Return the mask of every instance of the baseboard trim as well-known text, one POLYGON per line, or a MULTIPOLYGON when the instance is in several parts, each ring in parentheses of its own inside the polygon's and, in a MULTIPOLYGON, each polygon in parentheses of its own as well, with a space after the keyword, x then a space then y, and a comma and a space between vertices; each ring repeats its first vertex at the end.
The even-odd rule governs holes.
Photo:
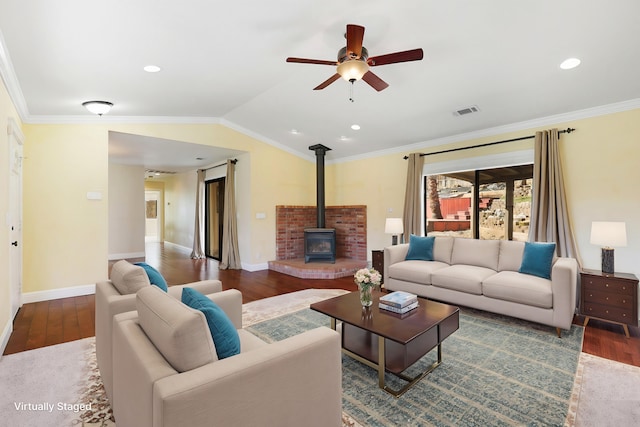
POLYGON ((252 272, 264 270, 268 270, 268 263, 253 264, 249 264, 241 262, 241 266, 243 270, 248 270, 246 271, 252 272))
POLYGON ((135 258, 144 258, 145 256, 145 252, 136 252, 132 253, 128 253, 110 254, 108 256, 108 260, 117 260, 135 258))
POLYGON ((0 359, 1 359, 7 345, 10 337, 13 330, 12 326, 13 324, 12 320, 9 320, 5 326, 1 336, 0 334, 0 359))
POLYGON ((41 291, 30 292, 22 294, 22 303, 31 303, 56 299, 80 296, 95 294, 95 284, 88 284, 90 285, 85 285, 41 291))

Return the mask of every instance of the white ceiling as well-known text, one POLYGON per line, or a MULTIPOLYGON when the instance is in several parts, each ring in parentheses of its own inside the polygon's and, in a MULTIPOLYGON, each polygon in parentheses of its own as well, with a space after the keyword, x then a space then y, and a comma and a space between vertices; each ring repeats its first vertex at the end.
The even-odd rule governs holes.
MULTIPOLYGON (((326 159, 335 160, 440 141, 459 135, 468 135, 523 122, 529 123, 571 112, 613 104, 640 105, 640 2, 636 0, 541 0, 533 2, 459 0, 455 1, 409 0, 398 2, 379 0, 242 0, 234 2, 209 0, 168 1, 164 0, 109 1, 75 0, 1 0, 0 5, 0 72, 25 122, 85 122, 94 121, 207 122, 222 123, 311 159, 310 145, 320 143, 332 148, 326 159), (344 42, 345 24, 365 25, 364 44, 372 56, 422 47, 423 61, 380 66, 372 70, 391 86, 379 93, 361 81, 354 85, 355 102, 349 102, 349 83, 339 80, 320 92, 311 90, 336 72, 331 66, 285 63, 288 56, 333 60, 344 42), (80 103, 95 99, 114 102, 112 112, 101 118, 90 115, 80 103), (559 62, 575 56, 583 61, 577 69, 562 71, 559 62), (475 104, 481 112, 456 118, 452 111, 475 104), (150 63, 162 67, 162 71, 151 75, 141 69, 150 63), (362 127, 358 132, 349 128, 354 122, 362 127)), ((156 141, 142 139, 143 151, 156 141)), ((175 151, 170 159, 181 161, 175 151)))

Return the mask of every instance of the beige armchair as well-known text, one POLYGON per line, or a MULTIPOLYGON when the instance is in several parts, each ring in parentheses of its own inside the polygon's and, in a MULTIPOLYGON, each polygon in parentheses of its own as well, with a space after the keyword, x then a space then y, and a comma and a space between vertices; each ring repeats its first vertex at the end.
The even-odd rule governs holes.
MULTIPOLYGON (((117 314, 136 310, 136 299, 135 292, 145 286, 150 286, 149 279, 143 268, 122 260, 114 264, 111 271, 111 280, 96 283, 95 300, 95 316, 96 356, 98 365, 107 395, 113 406, 112 379, 112 327, 113 317, 117 314)), ((198 282, 168 287, 168 294, 180 300, 183 287, 191 287, 206 295, 222 291, 222 283, 218 280, 206 280, 198 282)))
POLYGON ((114 321, 114 347, 113 372, 114 416, 118 427, 247 426, 341 426, 341 354, 339 333, 326 327, 317 328, 278 342, 267 344, 242 328, 242 296, 238 290, 229 290, 207 296, 223 309, 236 327, 241 343, 240 353, 218 361, 209 328, 203 314, 168 296, 159 290, 148 287, 137 293, 137 312, 117 315, 114 321))

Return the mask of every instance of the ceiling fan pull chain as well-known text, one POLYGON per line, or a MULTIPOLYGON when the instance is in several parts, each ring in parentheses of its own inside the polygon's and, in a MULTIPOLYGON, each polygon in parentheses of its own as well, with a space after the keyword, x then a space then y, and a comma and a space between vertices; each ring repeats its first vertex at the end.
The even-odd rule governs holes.
POLYGON ((353 103, 354 101, 353 93, 354 91, 354 81, 349 82, 351 83, 349 90, 349 101, 353 103))

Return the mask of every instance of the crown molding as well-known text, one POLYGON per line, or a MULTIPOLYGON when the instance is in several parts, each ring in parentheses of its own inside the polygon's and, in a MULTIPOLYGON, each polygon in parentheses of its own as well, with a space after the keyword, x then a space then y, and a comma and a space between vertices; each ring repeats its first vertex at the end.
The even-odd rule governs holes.
POLYGON ((497 136, 503 134, 550 126, 563 123, 627 111, 640 108, 640 98, 630 100, 554 115, 485 129, 466 133, 449 136, 420 142, 399 147, 376 151, 360 155, 345 157, 326 162, 327 164, 336 163, 343 163, 388 155, 419 151, 435 147, 487 137, 497 136))

